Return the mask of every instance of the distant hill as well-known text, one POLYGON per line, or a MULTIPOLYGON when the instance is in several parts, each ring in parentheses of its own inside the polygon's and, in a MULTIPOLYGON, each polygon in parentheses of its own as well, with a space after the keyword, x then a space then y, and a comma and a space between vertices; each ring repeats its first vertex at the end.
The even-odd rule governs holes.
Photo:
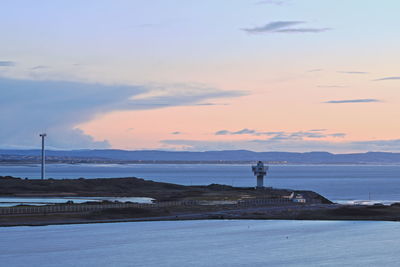
MULTIPOLYGON (((124 150, 107 149, 103 150, 66 150, 62 151, 49 150, 45 152, 48 159, 57 162, 69 162, 75 160, 88 163, 103 162, 140 162, 138 161, 150 162, 248 162, 261 160, 271 162, 281 163, 330 164, 337 164, 341 163, 348 164, 365 164, 369 163, 388 164, 400 164, 400 153, 378 152, 357 153, 349 154, 334 154, 327 152, 311 152, 303 153, 281 152, 256 152, 244 150, 211 151, 201 152, 187 152, 147 150, 132 151, 124 150)), ((40 158, 40 150, 0 150, 0 162, 14 161, 23 162, 25 161, 34 162, 40 158)))

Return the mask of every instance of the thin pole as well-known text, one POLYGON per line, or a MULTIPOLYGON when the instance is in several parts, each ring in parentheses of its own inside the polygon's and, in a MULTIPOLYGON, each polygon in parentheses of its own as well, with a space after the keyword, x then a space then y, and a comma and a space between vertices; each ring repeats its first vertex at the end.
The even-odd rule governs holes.
POLYGON ((40 136, 42 139, 42 144, 41 161, 41 178, 42 180, 45 179, 45 140, 46 134, 44 133, 42 134, 40 134, 40 136))

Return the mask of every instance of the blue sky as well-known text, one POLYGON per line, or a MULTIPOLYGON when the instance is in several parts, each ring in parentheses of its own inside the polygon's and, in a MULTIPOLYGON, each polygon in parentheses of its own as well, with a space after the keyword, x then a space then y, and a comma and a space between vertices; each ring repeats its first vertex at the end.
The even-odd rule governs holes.
POLYGON ((3 104, 0 122, 9 126, 0 136, 0 147, 37 147, 37 134, 43 131, 49 132, 49 145, 54 148, 99 148, 197 150, 230 148, 235 149, 302 151, 325 150, 336 152, 350 152, 376 150, 400 151, 397 117, 400 100, 399 86, 400 38, 398 34, 400 2, 393 0, 380 1, 372 0, 257 0, 253 1, 237 0, 201 1, 175 0, 119 0, 53 1, 3 0, 0 21, 1 40, 0 45, 0 98, 3 104), (238 132, 244 129, 255 132, 283 132, 281 136, 255 135, 251 133, 215 135, 217 131, 238 132), (325 129, 324 136, 306 135, 291 137, 293 133, 307 133, 311 129, 325 129))

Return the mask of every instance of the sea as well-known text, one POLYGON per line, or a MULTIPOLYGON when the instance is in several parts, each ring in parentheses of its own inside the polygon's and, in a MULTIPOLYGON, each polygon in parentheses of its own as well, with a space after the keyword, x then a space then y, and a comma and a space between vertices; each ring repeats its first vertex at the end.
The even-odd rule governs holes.
POLYGON ((0 228, 0 266, 45 266, 116 266, 120 267, 127 266, 144 267, 175 266, 227 266, 232 267, 247 266, 251 267, 282 266, 398 266, 400 258, 400 222, 307 221, 221 220, 205 221, 173 221, 93 224, 79 225, 62 225, 35 227, 22 227, 0 228))
MULTIPOLYGON (((7 266, 202 266, 389 266, 398 266, 400 261, 400 222, 332 221, 238 220, 204 220, 202 221, 177 221, 113 223, 0 228, 0 266, 7 266)), ((288 188, 302 190, 313 190, 333 201, 347 203, 380 203, 389 204, 400 200, 400 166, 396 165, 271 165, 264 185, 276 188, 288 188)), ((78 165, 56 164, 47 166, 47 176, 55 179, 72 178, 138 177, 151 180, 188 185, 206 185, 215 183, 237 186, 254 186, 256 182, 249 165, 235 164, 226 165, 218 164, 132 164, 78 165)), ((40 175, 40 165, 4 166, 0 166, 0 175, 10 175, 23 178, 38 179, 40 175)))
MULTIPOLYGON (((378 203, 389 204, 400 200, 400 165, 271 165, 265 180, 265 186, 298 190, 312 190, 335 202, 342 203, 358 203, 369 204, 378 203)), ((256 180, 251 171, 251 166, 247 164, 49 164, 46 168, 46 177, 55 179, 72 178, 104 178, 127 177, 136 177, 156 181, 188 185, 199 185, 222 184, 240 187, 248 187, 255 186, 256 180)), ((0 165, 0 176, 9 175, 22 178, 39 179, 40 175, 40 165, 26 165, 22 166, 10 165, 0 165)))

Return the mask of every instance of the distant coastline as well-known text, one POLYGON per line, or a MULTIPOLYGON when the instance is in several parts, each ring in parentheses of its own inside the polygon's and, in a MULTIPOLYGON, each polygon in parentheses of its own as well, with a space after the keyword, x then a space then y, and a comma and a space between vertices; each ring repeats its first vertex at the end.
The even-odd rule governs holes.
MULTIPOLYGON (((150 165, 155 164, 160 165, 164 164, 166 165, 170 164, 183 165, 249 165, 254 163, 254 161, 86 161, 70 161, 66 160, 64 161, 46 161, 46 165, 55 165, 59 164, 74 165, 139 165, 141 164, 146 165, 150 165)), ((272 162, 264 161, 263 163, 267 165, 275 166, 300 166, 298 165, 307 166, 399 166, 400 163, 335 163, 304 163, 300 162, 286 163, 272 162)), ((10 161, 12 162, 4 161, 0 161, 0 166, 15 166, 36 167, 41 164, 39 161, 10 161)))
MULTIPOLYGON (((308 152, 304 153, 286 152, 256 152, 244 150, 213 151, 197 152, 175 151, 141 150, 135 151, 108 149, 102 150, 46 150, 46 163, 80 164, 84 163, 91 164, 248 164, 260 160, 270 165, 277 164, 352 164, 356 165, 375 164, 400 164, 400 153, 378 152, 357 153, 345 154, 335 154, 327 152, 308 152)), ((37 149, 31 150, 3 150, 0 150, 0 164, 36 164, 40 162, 41 158, 41 151, 37 149)))

